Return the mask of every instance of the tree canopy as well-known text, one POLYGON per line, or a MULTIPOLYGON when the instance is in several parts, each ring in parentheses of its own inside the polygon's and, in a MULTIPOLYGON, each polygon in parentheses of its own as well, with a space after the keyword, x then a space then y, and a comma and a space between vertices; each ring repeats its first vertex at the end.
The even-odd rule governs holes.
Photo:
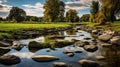
POLYGON ((71 22, 78 22, 79 20, 79 16, 78 18, 77 11, 75 10, 71 9, 67 11, 69 12, 66 13, 66 21, 71 22))
POLYGON ((45 20, 46 20, 50 22, 54 22, 58 17, 62 17, 64 14, 64 6, 65 6, 64 2, 63 2, 59 0, 46 0, 46 1, 44 5, 45 12, 44 10, 44 16, 45 20))
POLYGON ((115 19, 115 15, 120 12, 120 7, 119 3, 120 5, 120 0, 100 0, 100 1, 102 4, 102 8, 101 9, 105 17, 106 21, 111 21, 112 23, 115 19))
POLYGON ((92 22, 96 22, 96 20, 97 14, 99 10, 99 2, 97 1, 92 1, 92 3, 90 13, 91 13, 90 20, 92 22))
POLYGON ((9 20, 19 22, 24 21, 26 17, 26 13, 23 9, 16 7, 12 7, 12 9, 11 9, 9 14, 7 18, 9 20))
POLYGON ((90 18, 90 14, 85 14, 81 16, 80 21, 83 22, 88 22, 90 18))

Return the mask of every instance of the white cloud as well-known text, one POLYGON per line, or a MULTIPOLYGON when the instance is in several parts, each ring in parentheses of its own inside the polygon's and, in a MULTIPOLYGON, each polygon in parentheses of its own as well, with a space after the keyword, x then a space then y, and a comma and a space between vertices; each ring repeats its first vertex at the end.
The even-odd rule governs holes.
POLYGON ((39 2, 38 1, 35 5, 27 4, 21 5, 26 8, 24 10, 26 11, 27 15, 34 16, 39 16, 37 17, 43 16, 44 9, 43 8, 43 4, 42 4, 39 2))
POLYGON ((4 4, 0 4, 0 12, 9 12, 12 6, 4 4))
POLYGON ((0 0, 0 4, 4 2, 7 2, 7 0, 0 0))
POLYGON ((89 8, 90 8, 90 6, 92 2, 93 1, 98 1, 96 0, 72 0, 70 1, 65 2, 66 6, 66 9, 72 9, 79 10, 83 10, 89 8))

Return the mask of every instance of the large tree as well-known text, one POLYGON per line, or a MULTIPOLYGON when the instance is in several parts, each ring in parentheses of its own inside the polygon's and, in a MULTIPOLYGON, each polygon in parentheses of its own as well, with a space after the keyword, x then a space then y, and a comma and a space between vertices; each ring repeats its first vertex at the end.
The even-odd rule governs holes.
POLYGON ((12 9, 11 9, 9 14, 7 18, 9 20, 19 22, 24 21, 26 17, 26 13, 23 9, 16 7, 12 7, 12 9))
POLYGON ((64 15, 64 7, 65 5, 63 4, 65 3, 59 0, 46 0, 46 1, 43 8, 45 9, 44 14, 45 21, 46 20, 50 22, 53 22, 60 17, 64 15))
POLYGON ((79 20, 79 18, 77 14, 77 11, 75 10, 70 9, 70 11, 69 9, 67 13, 66 14, 66 21, 71 22, 78 22, 79 20))
POLYGON ((97 1, 92 1, 91 10, 90 9, 91 14, 90 19, 91 22, 96 22, 97 12, 98 14, 99 8, 99 2, 97 1))
POLYGON ((80 19, 81 22, 89 22, 90 14, 83 14, 80 19))
POLYGON ((120 12, 120 7, 119 3, 120 5, 120 0, 100 0, 100 1, 102 4, 102 8, 101 9, 104 15, 105 15, 105 19, 108 21, 109 21, 113 22, 115 19, 115 15, 120 12))
POLYGON ((64 21, 64 17, 65 7, 65 3, 62 1, 60 1, 60 6, 59 11, 60 9, 59 17, 59 21, 62 22, 64 21))

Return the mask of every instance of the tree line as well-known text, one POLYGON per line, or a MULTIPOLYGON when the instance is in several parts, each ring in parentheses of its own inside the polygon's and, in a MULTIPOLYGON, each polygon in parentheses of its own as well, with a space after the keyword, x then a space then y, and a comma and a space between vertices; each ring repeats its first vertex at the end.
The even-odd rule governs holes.
POLYGON ((45 10, 44 12, 44 16, 42 17, 31 16, 27 16, 25 11, 23 9, 16 7, 12 7, 12 8, 9 13, 9 15, 5 18, 7 19, 4 19, 0 18, 0 20, 4 21, 4 20, 17 22, 28 21, 46 22, 90 22, 88 21, 95 23, 105 24, 105 22, 114 22, 116 19, 115 15, 120 12, 120 5, 119 7, 120 0, 104 0, 92 1, 91 7, 90 10, 90 14, 85 14, 80 17, 78 15, 77 11, 72 9, 69 9, 65 14, 65 3, 63 1, 57 0, 46 0, 44 5, 43 8, 45 10))
POLYGON ((120 13, 120 8, 119 3, 120 5, 120 0, 101 0, 97 1, 93 1, 91 7, 90 13, 91 13, 90 17, 90 21, 94 23, 98 23, 97 22, 101 24, 102 25, 106 24, 106 22, 114 22, 116 19, 116 15, 120 13))

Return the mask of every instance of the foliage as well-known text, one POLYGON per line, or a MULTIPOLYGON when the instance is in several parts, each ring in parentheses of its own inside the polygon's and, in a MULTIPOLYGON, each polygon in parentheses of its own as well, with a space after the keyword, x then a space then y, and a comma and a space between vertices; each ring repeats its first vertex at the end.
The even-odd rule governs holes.
POLYGON ((30 16, 26 16, 26 21, 32 21, 30 22, 34 21, 38 22, 36 21, 41 22, 44 20, 42 20, 43 18, 42 17, 30 16))
POLYGON ((89 22, 90 14, 85 14, 81 16, 80 21, 83 22, 89 22))
POLYGON ((69 22, 78 22, 79 20, 79 18, 77 14, 77 11, 75 10, 70 9, 66 14, 66 21, 69 22))
POLYGON ((7 18, 9 20, 19 22, 24 21, 26 17, 26 12, 24 10, 17 7, 12 7, 12 9, 11 9, 9 14, 7 18))
POLYGON ((63 22, 64 21, 64 17, 65 7, 65 3, 62 1, 60 1, 60 9, 59 7, 60 12, 58 17, 60 22, 63 22))
POLYGON ((106 21, 110 21, 111 22, 115 21, 115 15, 120 12, 120 5, 119 7, 120 0, 100 0, 102 4, 102 8, 101 9, 103 13, 105 16, 106 21))
POLYGON ((4 18, 0 17, 0 21, 3 21, 3 19, 4 18))
POLYGON ((46 0, 45 4, 44 5, 44 9, 45 9, 44 13, 44 17, 46 21, 52 22, 56 22, 54 21, 59 17, 63 17, 64 13, 64 7, 65 5, 62 1, 58 0, 46 0))
POLYGON ((92 1, 91 10, 90 9, 91 14, 90 17, 90 21, 95 23, 96 21, 97 14, 99 10, 99 2, 97 1, 92 1))

